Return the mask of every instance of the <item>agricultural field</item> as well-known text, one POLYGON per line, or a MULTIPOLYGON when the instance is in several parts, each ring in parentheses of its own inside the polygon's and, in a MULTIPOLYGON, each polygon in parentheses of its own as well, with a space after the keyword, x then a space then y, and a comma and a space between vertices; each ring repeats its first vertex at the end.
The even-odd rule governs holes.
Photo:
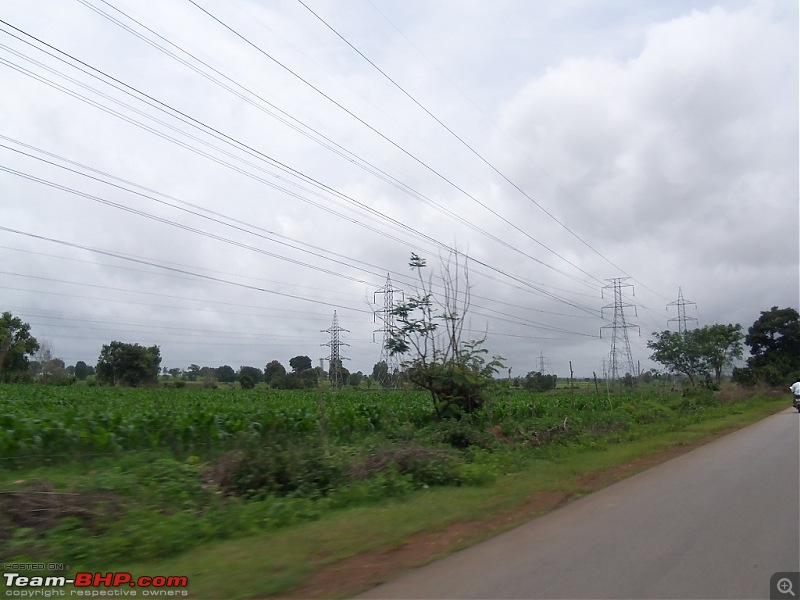
POLYGON ((60 563, 96 569, 96 565, 150 559, 178 554, 205 543, 268 532, 315 519, 342 508, 377 504, 430 488, 488 486, 499 476, 528 468, 533 460, 556 460, 562 453, 602 448, 681 428, 741 410, 744 405, 764 400, 725 398, 706 390, 684 395, 657 387, 599 393, 592 388, 533 393, 496 387, 489 402, 473 415, 439 421, 434 418, 429 395, 422 392, 345 390, 140 389, 76 386, 0 385, 0 557, 3 561, 60 563))

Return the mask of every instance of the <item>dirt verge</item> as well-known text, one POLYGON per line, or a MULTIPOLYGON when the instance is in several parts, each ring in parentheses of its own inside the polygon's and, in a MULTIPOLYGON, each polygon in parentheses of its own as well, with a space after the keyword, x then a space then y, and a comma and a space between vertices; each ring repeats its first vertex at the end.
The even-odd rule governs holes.
MULTIPOLYGON (((575 495, 559 492, 541 492, 532 496, 525 504, 484 519, 456 523, 438 531, 421 532, 412 536, 399 548, 376 550, 359 554, 339 561, 321 566, 299 587, 279 597, 289 599, 306 599, 351 597, 374 586, 397 577, 410 569, 421 566, 441 557, 512 528, 534 518, 558 508, 573 499, 575 495)), ((578 477, 575 481, 580 489, 587 493, 598 490, 620 480, 697 448, 740 428, 734 425, 691 444, 670 447, 652 455, 621 465, 578 477)))

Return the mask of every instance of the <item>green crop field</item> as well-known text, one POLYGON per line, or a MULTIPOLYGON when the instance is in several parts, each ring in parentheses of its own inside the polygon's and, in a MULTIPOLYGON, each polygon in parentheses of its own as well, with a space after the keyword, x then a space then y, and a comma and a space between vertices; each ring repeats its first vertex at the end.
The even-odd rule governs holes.
MULTIPOLYGON (((401 392, 325 391, 322 397, 325 413, 323 418, 315 389, 294 391, 221 389, 146 389, 93 387, 23 386, 0 386, 0 454, 7 467, 38 457, 57 459, 124 451, 165 449, 199 453, 224 447, 238 436, 264 437, 296 431, 299 436, 318 430, 322 424, 332 441, 348 441, 380 431, 389 432, 401 425, 425 426, 433 421, 429 396, 424 392, 401 392)), ((624 395, 571 394, 567 389, 555 393, 506 392, 477 416, 487 424, 515 423, 547 427, 565 418, 577 425, 652 419, 653 411, 669 405, 674 395, 665 392, 631 393, 624 395)))
POLYGON ((343 509, 374 505, 434 488, 485 488, 501 477, 587 450, 596 450, 680 430, 769 402, 767 398, 728 398, 704 389, 685 395, 655 386, 615 392, 585 388, 533 393, 510 389, 499 384, 481 410, 458 419, 435 420, 429 395, 420 391, 306 390, 163 388, 144 389, 78 386, 0 385, 0 561, 59 563, 95 570, 102 565, 169 557, 215 541, 258 535, 319 519, 343 509))

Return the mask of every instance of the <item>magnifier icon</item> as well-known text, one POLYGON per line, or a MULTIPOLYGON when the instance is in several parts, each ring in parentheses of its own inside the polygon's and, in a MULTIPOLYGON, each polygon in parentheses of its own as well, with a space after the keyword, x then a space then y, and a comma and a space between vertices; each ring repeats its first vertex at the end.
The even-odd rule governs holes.
POLYGON ((792 586, 792 581, 787 578, 782 578, 777 581, 776 587, 778 591, 782 594, 789 594, 793 597, 796 597, 796 595, 793 591, 792 586))

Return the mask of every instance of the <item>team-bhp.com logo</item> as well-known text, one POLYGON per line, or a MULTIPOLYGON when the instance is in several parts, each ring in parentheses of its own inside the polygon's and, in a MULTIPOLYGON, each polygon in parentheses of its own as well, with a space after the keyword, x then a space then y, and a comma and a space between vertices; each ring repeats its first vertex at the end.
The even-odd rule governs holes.
POLYGON ((4 573, 6 596, 27 598, 61 596, 82 596, 91 597, 114 596, 137 596, 137 590, 143 596, 170 597, 188 596, 188 578, 184 576, 140 576, 135 578, 129 572, 77 572, 73 578, 67 578, 63 576, 27 576, 16 573, 4 573), (79 589, 59 589, 71 585, 79 589))

